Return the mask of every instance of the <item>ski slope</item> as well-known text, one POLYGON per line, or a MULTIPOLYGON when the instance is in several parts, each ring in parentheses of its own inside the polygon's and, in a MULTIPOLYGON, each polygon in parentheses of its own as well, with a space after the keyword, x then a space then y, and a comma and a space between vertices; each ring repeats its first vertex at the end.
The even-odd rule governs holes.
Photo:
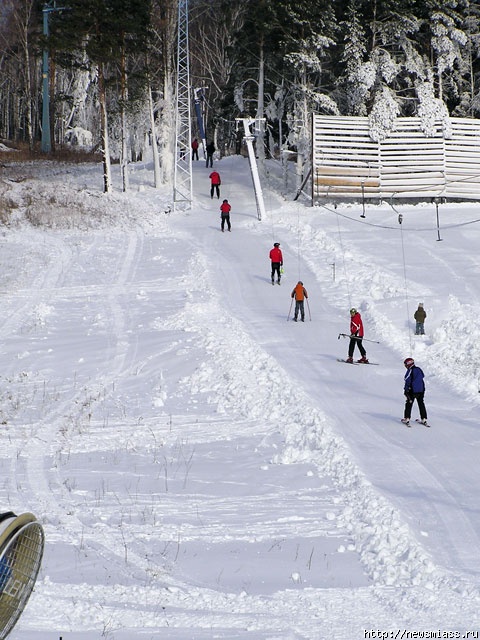
POLYGON ((151 189, 151 171, 140 165, 132 167, 132 193, 101 195, 98 167, 10 166, 1 186, 3 198, 15 203, 15 217, 2 233, 2 374, 1 498, 4 510, 32 511, 45 527, 46 553, 35 591, 11 637, 20 640, 164 639, 351 640, 422 631, 460 635, 422 637, 473 637, 480 632, 480 562, 477 458, 479 454, 479 228, 474 205, 441 205, 438 231, 434 204, 367 207, 365 219, 360 206, 312 207, 283 199, 279 168, 270 164, 264 183, 266 217, 258 221, 247 159, 232 156, 215 164, 222 177, 221 200, 211 199, 205 162, 194 162, 194 201, 191 211, 168 214, 170 192, 151 189), (432 428, 402 426, 404 357, 413 356, 427 376, 426 404, 432 428), (350 366, 336 361, 347 356, 350 306, 360 309, 366 329, 367 356, 379 366, 350 366), (310 294, 305 323, 290 321, 291 290, 300 278, 310 294), (281 242, 285 268, 281 286, 270 284, 269 252, 275 241, 281 242), (414 336, 413 312, 422 301, 428 314, 425 336, 414 336), (232 204, 232 232, 221 233, 219 205, 224 197, 232 204))

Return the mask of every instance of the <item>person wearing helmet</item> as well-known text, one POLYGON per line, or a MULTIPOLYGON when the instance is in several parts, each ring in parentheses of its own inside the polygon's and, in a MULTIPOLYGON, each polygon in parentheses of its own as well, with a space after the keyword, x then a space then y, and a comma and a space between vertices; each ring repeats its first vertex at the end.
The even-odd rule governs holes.
POLYGON ((420 414, 420 420, 425 426, 429 426, 427 423, 427 413, 424 402, 425 387, 424 378, 424 374, 421 368, 415 365, 414 359, 410 357, 404 360, 404 365, 406 369, 404 380, 404 394, 406 398, 404 412, 404 417, 401 421, 408 426, 410 426, 411 413, 414 401, 417 401, 420 414))
POLYGON ((345 362, 353 363, 353 357, 355 346, 357 346, 362 357, 356 362, 368 364, 369 362, 366 356, 366 351, 362 343, 364 335, 364 331, 362 319, 360 314, 356 308, 350 308, 350 340, 348 352, 348 357, 345 362))
POLYGON ((271 279, 272 285, 274 284, 275 272, 277 275, 277 283, 280 284, 281 278, 281 274, 280 269, 283 264, 283 257, 282 252, 280 248, 280 243, 275 242, 273 247, 270 251, 269 255, 271 262, 271 279))
POLYGON ((303 285, 303 281, 298 281, 291 294, 291 299, 295 298, 295 304, 294 321, 297 322, 298 316, 300 314, 302 323, 305 319, 304 299, 308 298, 308 294, 306 290, 303 285))

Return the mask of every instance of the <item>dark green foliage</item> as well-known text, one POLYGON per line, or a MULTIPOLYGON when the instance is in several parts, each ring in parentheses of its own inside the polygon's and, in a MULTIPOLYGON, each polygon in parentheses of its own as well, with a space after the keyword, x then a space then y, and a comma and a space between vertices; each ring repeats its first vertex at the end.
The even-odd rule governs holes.
POLYGON ((145 51, 147 46, 150 22, 150 3, 146 0, 67 0, 61 4, 66 10, 52 14, 51 39, 55 49, 72 50, 84 48, 89 59, 96 63, 106 63, 118 60, 123 53, 130 54, 145 51))

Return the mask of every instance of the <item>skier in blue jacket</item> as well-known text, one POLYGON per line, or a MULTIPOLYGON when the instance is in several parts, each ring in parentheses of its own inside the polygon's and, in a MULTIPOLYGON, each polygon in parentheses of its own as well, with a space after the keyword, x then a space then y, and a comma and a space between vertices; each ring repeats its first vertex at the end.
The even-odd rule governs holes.
POLYGON ((416 399, 419 409, 421 422, 427 426, 427 413, 424 402, 425 385, 424 382, 424 374, 421 368, 415 365, 413 358, 405 358, 404 363, 406 370, 404 378, 404 394, 406 399, 404 413, 403 423, 409 426, 412 408, 414 402, 416 399))

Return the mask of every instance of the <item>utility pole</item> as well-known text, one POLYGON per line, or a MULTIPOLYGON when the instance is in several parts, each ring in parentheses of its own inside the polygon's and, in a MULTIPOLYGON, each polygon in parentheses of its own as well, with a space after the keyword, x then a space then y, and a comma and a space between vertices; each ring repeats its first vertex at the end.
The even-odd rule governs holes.
POLYGON ((256 120, 256 126, 258 126, 257 137, 256 151, 262 175, 265 175, 265 126, 266 122, 264 116, 264 54, 263 43, 262 41, 260 51, 258 86, 258 94, 256 120))
MULTIPOLYGON (((42 86, 42 124, 41 151, 45 153, 51 153, 50 115, 49 74, 49 52, 46 45, 43 51, 42 86)), ((63 7, 56 7, 56 0, 50 0, 43 5, 43 36, 48 39, 49 33, 49 14, 54 11, 60 11, 64 9, 63 7)))
POLYGON ((204 91, 209 88, 207 87, 194 88, 194 99, 195 109, 203 150, 205 157, 206 151, 206 136, 204 123, 204 119, 202 111, 202 104, 205 100, 204 91))
POLYGON ((179 208, 186 210, 191 208, 193 196, 191 146, 191 105, 189 67, 188 5, 188 0, 178 0, 178 26, 177 59, 176 102, 175 123, 175 141, 174 189, 173 200, 175 209, 179 208))
POLYGON ((247 147, 251 173, 255 194, 258 220, 262 220, 265 215, 265 209, 262 188, 255 155, 255 151, 253 145, 255 138, 251 131, 251 126, 255 127, 257 131, 259 130, 261 125, 259 119, 245 118, 237 118, 236 122, 242 122, 245 134, 244 137, 247 147))

